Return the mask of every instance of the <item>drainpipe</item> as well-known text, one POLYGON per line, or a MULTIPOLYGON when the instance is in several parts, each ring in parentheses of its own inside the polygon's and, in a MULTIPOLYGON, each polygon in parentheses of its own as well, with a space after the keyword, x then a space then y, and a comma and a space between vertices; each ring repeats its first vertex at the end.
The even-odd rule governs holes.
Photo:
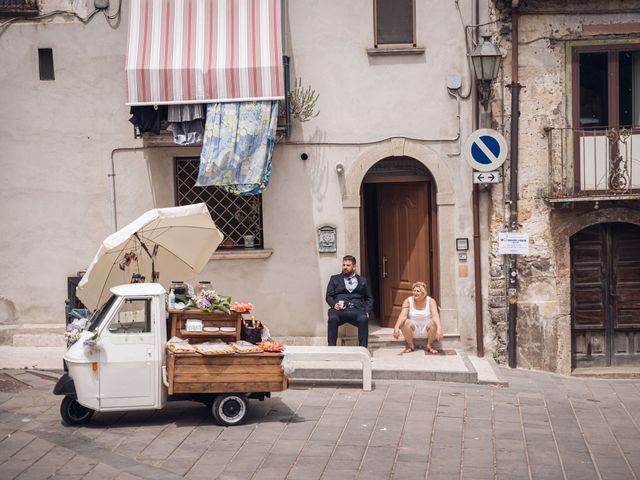
MULTIPOLYGON (((478 357, 484 357, 483 313, 481 273, 480 219, 479 206, 479 185, 474 182, 472 191, 473 221, 473 246, 474 268, 474 284, 475 306, 476 332, 476 353, 478 357)), ((475 131, 479 125, 479 112, 477 96, 477 83, 474 78, 473 83, 472 122, 472 130, 475 131)), ((473 0, 473 16, 472 25, 479 25, 479 0, 473 0)), ((478 31, 476 27, 475 34, 476 44, 478 40, 478 31)))
MULTIPOLYGON (((510 165, 510 208, 509 229, 512 233, 518 230, 518 151, 519 129, 519 96, 522 86, 518 81, 518 0, 512 0, 512 39, 511 72, 512 80, 509 86, 511 93, 511 116, 510 139, 511 158, 510 165)), ((517 367, 516 337, 517 315, 518 278, 517 267, 517 255, 508 255, 508 279, 507 284, 508 312, 508 359, 509 367, 513 368, 517 367)))

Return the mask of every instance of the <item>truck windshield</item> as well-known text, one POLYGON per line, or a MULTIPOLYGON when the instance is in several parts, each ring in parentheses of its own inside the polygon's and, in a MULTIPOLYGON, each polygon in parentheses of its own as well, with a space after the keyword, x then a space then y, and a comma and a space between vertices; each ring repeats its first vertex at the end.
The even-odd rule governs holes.
POLYGON ((114 294, 108 300, 104 302, 102 306, 97 310, 94 313, 91 317, 87 329, 88 331, 95 332, 95 331, 103 319, 105 314, 107 313, 115 301, 116 297, 114 294))

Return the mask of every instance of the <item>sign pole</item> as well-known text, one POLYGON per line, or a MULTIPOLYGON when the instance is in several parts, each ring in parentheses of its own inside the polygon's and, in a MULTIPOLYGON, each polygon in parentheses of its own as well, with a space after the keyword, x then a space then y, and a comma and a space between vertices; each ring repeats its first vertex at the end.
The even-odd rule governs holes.
MULTIPOLYGON (((518 229, 518 193, 517 189, 518 185, 518 145, 519 125, 518 121, 519 113, 519 94, 522 87, 519 83, 514 82, 510 84, 511 94, 511 128, 510 137, 511 141, 510 178, 510 221, 509 230, 515 233, 518 229)), ((507 287, 508 309, 508 343, 507 347, 509 368, 517 368, 517 311, 518 289, 517 255, 512 254, 508 256, 508 276, 507 287)))

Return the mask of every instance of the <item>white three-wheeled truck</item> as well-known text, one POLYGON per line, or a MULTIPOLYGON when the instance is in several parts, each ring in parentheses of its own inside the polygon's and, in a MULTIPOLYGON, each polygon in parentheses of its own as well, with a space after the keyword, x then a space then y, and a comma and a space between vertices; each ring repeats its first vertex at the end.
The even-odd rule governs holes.
POLYGON ((160 409, 170 400, 195 400, 211 406, 214 418, 219 424, 228 426, 240 424, 248 414, 248 398, 265 399, 273 391, 281 391, 287 388, 287 380, 281 365, 283 355, 279 353, 264 353, 205 356, 196 353, 176 354, 166 351, 167 332, 187 338, 193 343, 217 339, 233 341, 240 338, 241 316, 219 312, 209 313, 196 310, 168 311, 165 306, 166 291, 160 284, 125 284, 112 288, 110 297, 93 315, 80 339, 68 349, 64 356, 68 372, 61 377, 54 389, 54 394, 65 396, 61 405, 61 417, 66 424, 79 425, 88 422, 95 412, 160 409), (223 325, 224 329, 209 328, 205 331, 189 332, 184 328, 186 320, 191 318, 200 319, 207 326, 223 325), (85 346, 84 341, 97 336, 96 347, 85 346))

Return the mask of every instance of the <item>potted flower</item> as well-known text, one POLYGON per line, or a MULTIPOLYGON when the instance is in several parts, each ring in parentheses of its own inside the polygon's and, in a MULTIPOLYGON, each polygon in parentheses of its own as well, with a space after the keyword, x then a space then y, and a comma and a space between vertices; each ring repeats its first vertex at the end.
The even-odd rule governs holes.
POLYGON ((260 215, 260 206, 259 201, 255 200, 247 204, 249 205, 245 209, 240 208, 234 213, 234 218, 238 223, 241 228, 241 230, 245 248, 255 248, 255 239, 254 228, 259 225, 260 215))

